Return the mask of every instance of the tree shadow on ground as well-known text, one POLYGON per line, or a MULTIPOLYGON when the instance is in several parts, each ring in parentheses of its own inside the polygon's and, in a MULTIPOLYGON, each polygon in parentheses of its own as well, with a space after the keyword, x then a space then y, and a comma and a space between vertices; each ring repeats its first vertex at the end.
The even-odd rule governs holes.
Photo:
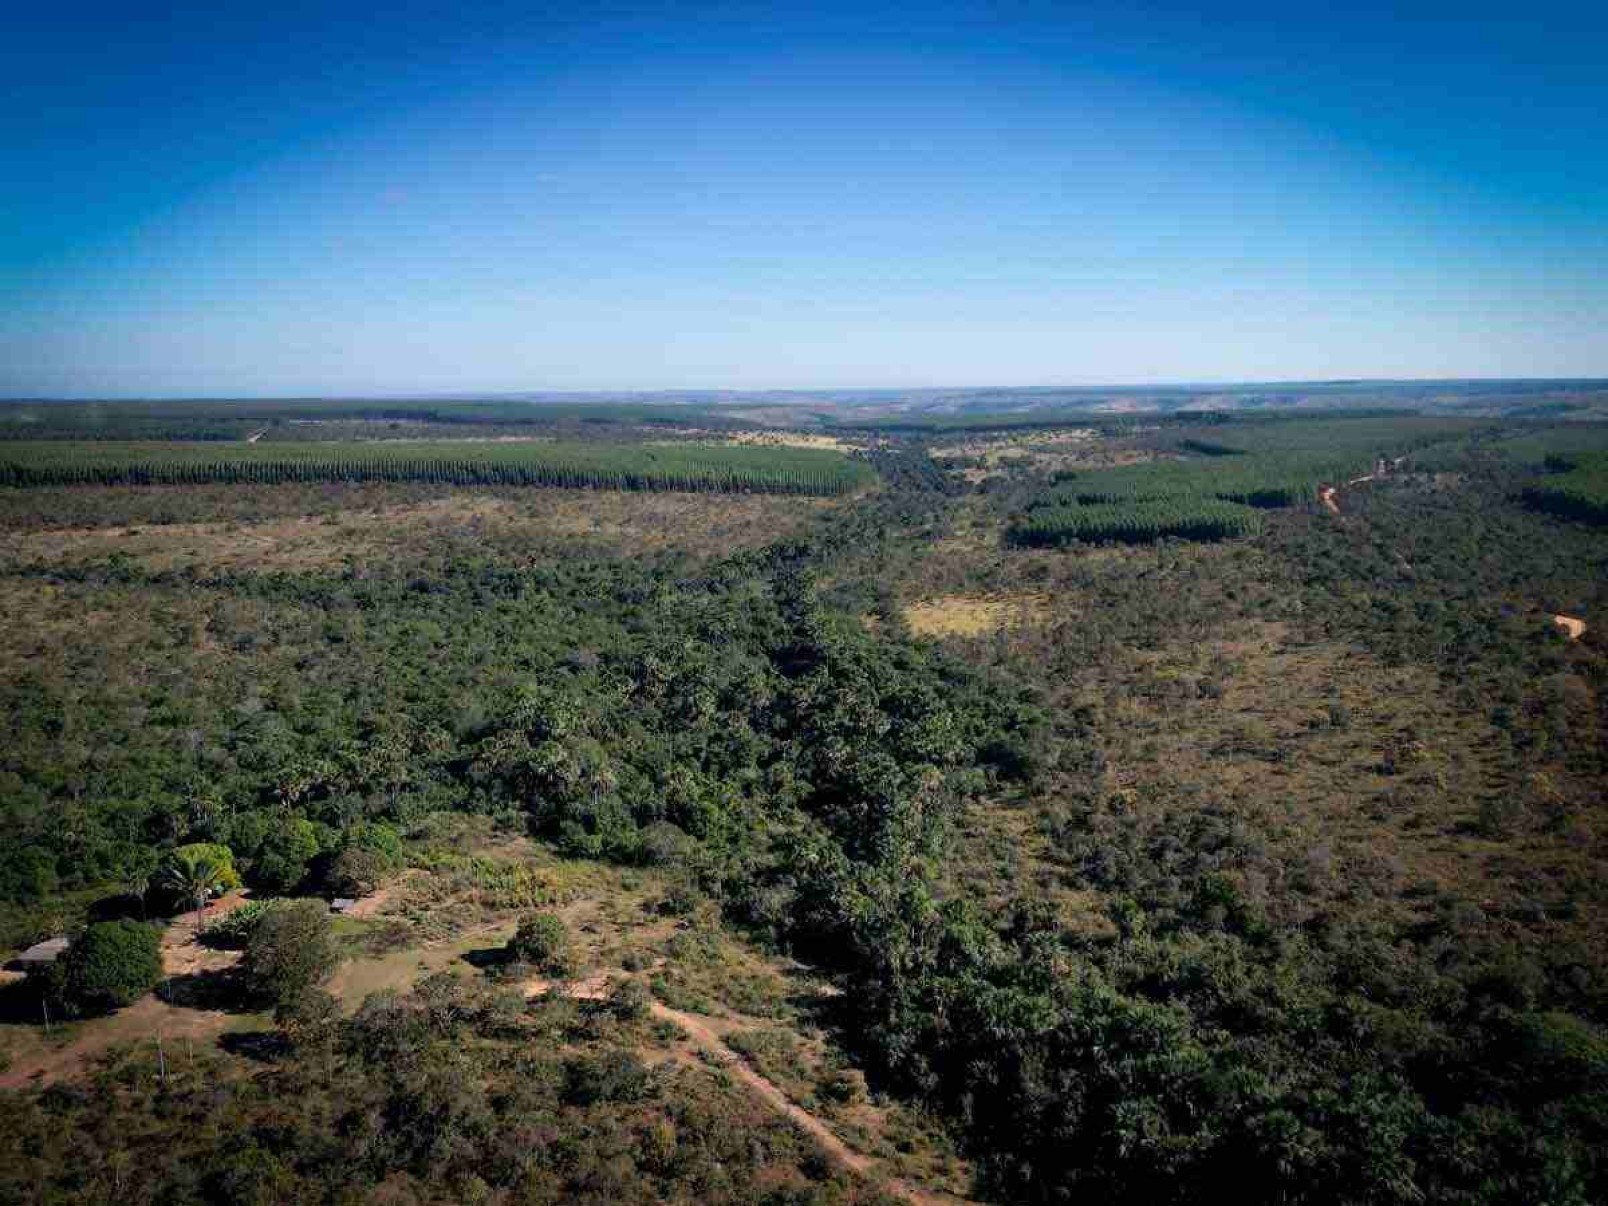
POLYGON ((291 1053, 291 1045, 284 1035, 276 1031, 227 1032, 217 1039, 219 1048, 227 1053, 240 1056, 258 1063, 271 1063, 280 1061, 291 1053))
POLYGON ((23 979, 0 985, 0 1026, 38 1026, 43 1019, 42 1001, 44 993, 43 985, 31 979, 23 979))
POLYGON ((204 971, 168 977, 155 990, 159 998, 176 1008, 216 1011, 234 1014, 254 1012, 260 1008, 260 1003, 251 996, 241 975, 234 969, 204 971))
POLYGON ((467 951, 460 957, 472 966, 484 972, 507 966, 511 961, 507 951, 504 947, 487 947, 467 951))

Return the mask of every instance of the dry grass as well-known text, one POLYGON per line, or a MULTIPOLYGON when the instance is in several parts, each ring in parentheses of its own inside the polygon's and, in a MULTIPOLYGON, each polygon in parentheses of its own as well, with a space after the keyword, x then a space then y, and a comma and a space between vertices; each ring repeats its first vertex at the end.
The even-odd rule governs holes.
POLYGON ((1038 431, 1012 434, 984 435, 964 440, 959 443, 933 449, 932 455, 939 458, 956 457, 997 459, 1015 456, 1029 456, 1042 451, 1088 446, 1099 440, 1099 433, 1091 428, 1075 428, 1066 430, 1038 431))
POLYGON ((917 602, 906 607, 904 617, 912 633, 924 637, 978 637, 1004 628, 1042 623, 1049 614, 1050 599, 1046 595, 1026 592, 984 596, 950 595, 917 602))
MULTIPOLYGON (((1439 676, 1425 666, 1388 666, 1364 651, 1334 643, 1302 643, 1283 625, 1259 622, 1236 638, 1129 651, 1124 667, 1080 691, 1081 701, 1102 711, 1111 788, 1137 808, 1149 799, 1194 798, 1222 806, 1306 861, 1305 872, 1323 894, 1348 895, 1360 876, 1389 898, 1409 887, 1478 900, 1497 910, 1527 899, 1550 903, 1573 882, 1594 877, 1601 839, 1592 809, 1578 810, 1561 826, 1521 823, 1511 835, 1494 838, 1478 822, 1482 804, 1523 797, 1535 811, 1582 793, 1564 776, 1543 776, 1544 782, 1517 782, 1488 723, 1457 709, 1439 676)), ((1584 938, 1605 922, 1589 903, 1566 928, 1584 938)))
MULTIPOLYGON (((9 1063, 0 1074, 0 1089, 48 1083, 79 1076, 118 1047, 146 1046, 154 1063, 159 1040, 169 1060, 177 1061, 193 1046, 208 1046, 224 1033, 263 1029, 269 1022, 265 1015, 251 1010, 231 1012, 191 1000, 195 993, 186 982, 227 972, 240 961, 239 951, 213 949, 199 942, 192 913, 174 918, 162 935, 162 961, 167 979, 159 990, 111 1014, 62 1025, 58 1023, 47 1032, 44 1026, 10 1026, 4 1040, 9 1063)), ((243 903, 240 893, 232 893, 206 907, 203 925, 243 903)))
MULTIPOLYGON (((373 917, 337 920, 337 933, 354 954, 340 965, 327 987, 349 1014, 372 992, 406 992, 439 972, 476 980, 530 909, 507 906, 494 889, 522 876, 550 884, 553 903, 541 907, 562 916, 572 936, 576 957, 575 996, 599 996, 613 980, 627 976, 652 977, 657 993, 675 998, 672 1009, 654 1005, 658 1017, 670 1016, 692 1037, 643 1034, 638 1054, 649 1062, 701 1066, 702 1055, 743 1087, 739 1104, 761 1121, 780 1109, 867 1175, 907 1178, 893 1196, 919 1202, 949 1201, 969 1188, 970 1172, 938 1125, 907 1108, 880 1101, 837 1101, 825 1087, 847 1063, 795 1002, 826 997, 828 989, 800 966, 763 954, 719 926, 712 907, 698 908, 691 917, 668 917, 657 907, 669 884, 663 872, 560 860, 527 840, 503 838, 456 819, 436 840, 447 861, 412 869, 391 884, 373 917), (403 932, 402 944, 380 954, 364 954, 364 939, 384 927, 403 932), (736 1068, 739 1057, 725 1045, 734 1036, 757 1074, 736 1068)), ((0 1085, 79 1077, 117 1050, 136 1046, 140 1058, 156 1059, 156 1038, 161 1034, 170 1066, 181 1067, 192 1049, 210 1053, 224 1032, 268 1028, 267 1015, 171 1006, 152 995, 117 1013, 44 1032, 40 1027, 14 1026, 5 1045, 11 1060, 0 1085)), ((221 970, 239 956, 196 946, 187 918, 169 930, 166 946, 175 971, 221 970)))
POLYGON ((1133 447, 1125 441, 1102 438, 1097 430, 1086 428, 980 435, 932 449, 932 455, 939 460, 960 459, 978 462, 957 472, 972 485, 996 477, 1009 476, 1010 471, 1023 469, 1050 472, 1063 470, 1109 468, 1155 460, 1154 452, 1133 447))
POLYGON ((436 498, 315 515, 280 516, 253 522, 185 522, 146 526, 78 527, 0 531, 0 556, 20 563, 81 564, 120 554, 146 570, 263 571, 307 571, 382 560, 415 559, 426 550, 455 549, 522 559, 543 546, 574 544, 609 552, 642 554, 677 548, 710 555, 763 543, 796 530, 832 501, 773 496, 541 490, 489 492, 465 491, 436 498))
POLYGON ((756 446, 812 448, 848 453, 860 450, 863 445, 825 434, 785 430, 772 431, 744 431, 731 434, 728 438, 731 443, 756 446))

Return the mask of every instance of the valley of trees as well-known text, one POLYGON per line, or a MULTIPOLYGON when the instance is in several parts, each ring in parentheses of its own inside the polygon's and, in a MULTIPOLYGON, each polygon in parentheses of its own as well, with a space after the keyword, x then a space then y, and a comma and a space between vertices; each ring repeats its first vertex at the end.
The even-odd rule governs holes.
POLYGON ((8 630, 0 639, 0 945, 17 949, 59 932, 81 935, 52 971, 13 985, 5 1030, 32 1036, 39 992, 87 1028, 156 986, 155 916, 199 927, 207 901, 243 883, 255 900, 206 932, 242 954, 230 1008, 264 1015, 263 1034, 195 1055, 208 1074, 162 1081, 115 1060, 94 1078, 0 1091, 0 1192, 9 1200, 493 1200, 876 1201, 884 1191, 822 1164, 803 1135, 740 1106, 742 1090, 684 1062, 656 1063, 649 976, 610 1004, 510 997, 506 967, 573 975, 577 935, 554 915, 529 909, 486 966, 337 1009, 327 984, 343 956, 321 903, 438 873, 442 818, 529 843, 560 865, 663 878, 662 917, 701 917, 757 957, 798 963, 832 983, 807 1018, 879 1099, 927 1112, 971 1164, 970 1196, 996 1202, 1590 1202, 1608 1199, 1608 655, 1608 537, 1600 526, 1596 429, 1534 422, 1330 415, 1314 420, 1193 417, 951 465, 931 455, 948 432, 891 427, 854 454, 693 444, 349 445, 198 443, 151 451, 91 440, 3 447, 10 528, 49 534, 28 483, 75 483, 75 524, 149 525, 142 500, 92 482, 234 483, 244 499, 224 538, 250 538, 253 507, 322 509, 315 482, 406 477, 449 496, 480 483, 839 494, 789 536, 737 548, 647 546, 623 556, 574 533, 565 552, 503 558, 465 531, 387 562, 256 571, 47 556, 0 542, 8 630), (902 615, 911 602, 975 596, 1041 599, 1038 622, 940 642, 913 637, 902 615), (1265 692, 1312 683, 1282 714, 1265 692), (1571 641, 1552 614, 1585 617, 1585 636, 1571 641))

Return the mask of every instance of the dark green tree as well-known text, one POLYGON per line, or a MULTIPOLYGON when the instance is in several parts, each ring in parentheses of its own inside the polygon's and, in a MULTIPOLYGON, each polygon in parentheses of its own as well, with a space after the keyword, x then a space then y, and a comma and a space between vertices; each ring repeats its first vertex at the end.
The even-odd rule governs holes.
POLYGON ((528 964, 545 974, 564 977, 574 974, 577 964, 568 928, 560 917, 551 913, 538 913, 524 919, 505 948, 511 961, 528 964))
POLYGON ((334 946, 327 909, 321 901, 299 900, 284 903, 264 913, 253 928, 240 968, 253 995, 281 1006, 290 1005, 331 975, 340 958, 334 946))
POLYGON ((69 1009, 84 1012, 100 1012, 128 1005, 155 987, 163 975, 160 932, 148 925, 130 920, 117 920, 91 925, 68 949, 53 972, 60 999, 69 1009))

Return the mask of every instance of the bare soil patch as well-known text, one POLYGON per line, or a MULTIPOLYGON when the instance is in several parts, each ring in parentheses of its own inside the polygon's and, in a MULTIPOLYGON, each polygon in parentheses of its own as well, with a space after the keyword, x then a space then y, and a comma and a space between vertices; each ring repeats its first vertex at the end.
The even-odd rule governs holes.
POLYGON ((1552 618, 1553 623, 1565 633, 1570 640, 1577 640, 1584 635, 1588 627, 1583 619, 1562 614, 1554 614, 1552 618))
POLYGON ((174 919, 162 935, 162 958, 167 980, 157 991, 112 1014, 56 1027, 56 1034, 48 1036, 40 1026, 13 1040, 11 1065, 0 1076, 0 1089, 45 1084, 82 1075, 91 1065, 115 1047, 149 1043, 154 1060, 159 1042, 169 1059, 176 1058, 180 1043, 209 1043, 230 1029, 254 1029, 263 1024, 261 1017, 186 1004, 187 993, 173 986, 194 978, 227 971, 239 962, 240 952, 210 948, 197 939, 211 922, 246 903, 240 892, 230 892, 201 911, 199 932, 194 911, 174 919))

